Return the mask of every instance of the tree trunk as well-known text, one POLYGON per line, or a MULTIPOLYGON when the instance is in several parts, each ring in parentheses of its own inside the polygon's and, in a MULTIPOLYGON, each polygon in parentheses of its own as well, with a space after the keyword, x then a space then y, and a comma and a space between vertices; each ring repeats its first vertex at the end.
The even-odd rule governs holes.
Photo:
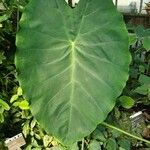
POLYGON ((115 5, 117 8, 118 4, 118 0, 115 0, 115 5))
POLYGON ((142 11, 143 1, 143 0, 140 0, 140 6, 139 13, 140 15, 142 11))

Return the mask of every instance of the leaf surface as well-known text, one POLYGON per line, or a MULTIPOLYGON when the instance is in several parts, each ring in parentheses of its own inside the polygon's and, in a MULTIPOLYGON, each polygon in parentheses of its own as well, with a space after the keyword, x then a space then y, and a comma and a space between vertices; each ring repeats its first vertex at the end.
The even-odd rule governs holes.
POLYGON ((3 109, 8 111, 10 108, 10 107, 4 100, 0 99, 0 107, 4 108, 3 109))
POLYGON ((129 109, 133 107, 135 102, 134 99, 130 98, 132 97, 126 96, 121 96, 119 99, 119 101, 122 107, 128 109, 129 109))
POLYGON ((115 104, 116 99, 120 94, 125 84, 128 77, 128 69, 130 61, 130 56, 128 50, 128 35, 121 15, 118 13, 111 0, 104 1, 102 0, 80 0, 77 6, 73 9, 63 0, 32 0, 27 6, 20 22, 21 29, 17 35, 17 44, 18 50, 16 54, 16 64, 18 71, 18 77, 22 88, 27 99, 31 100, 31 110, 33 114, 47 132, 52 134, 65 144, 71 144, 89 134, 96 128, 97 124, 102 123, 110 111, 111 111, 115 104))
POLYGON ((150 49, 150 36, 148 37, 144 37, 143 42, 144 49, 145 47, 148 52, 150 49))

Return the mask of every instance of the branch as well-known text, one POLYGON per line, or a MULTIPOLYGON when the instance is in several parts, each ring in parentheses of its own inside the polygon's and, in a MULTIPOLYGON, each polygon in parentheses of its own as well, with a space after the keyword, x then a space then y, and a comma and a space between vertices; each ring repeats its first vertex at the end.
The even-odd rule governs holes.
POLYGON ((150 144, 150 141, 147 140, 139 137, 131 134, 125 131, 114 126, 104 122, 102 123, 101 124, 105 126, 116 130, 128 136, 140 141, 150 144))

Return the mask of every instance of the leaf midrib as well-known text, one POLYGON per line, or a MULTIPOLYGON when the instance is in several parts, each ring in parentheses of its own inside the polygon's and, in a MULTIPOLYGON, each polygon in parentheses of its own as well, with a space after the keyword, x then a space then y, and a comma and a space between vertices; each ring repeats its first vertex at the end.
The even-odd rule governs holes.
POLYGON ((73 102, 74 93, 75 85, 75 70, 76 66, 75 51, 75 42, 70 41, 72 42, 70 42, 71 46, 71 67, 72 65, 70 80, 72 88, 71 89, 70 97, 69 101, 70 107, 69 115, 68 126, 67 135, 69 133, 71 120, 72 116, 72 112, 73 102))

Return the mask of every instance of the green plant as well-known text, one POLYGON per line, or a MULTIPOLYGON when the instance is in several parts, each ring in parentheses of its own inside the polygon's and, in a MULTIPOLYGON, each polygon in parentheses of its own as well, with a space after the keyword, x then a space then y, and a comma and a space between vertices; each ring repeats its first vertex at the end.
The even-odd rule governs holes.
POLYGON ((99 0, 95 1, 91 0, 80 0, 77 6, 73 9, 67 5, 64 0, 60 1, 47 0, 46 2, 33 0, 29 4, 24 12, 20 22, 21 28, 20 32, 17 35, 17 44, 18 50, 16 56, 16 64, 18 71, 18 78, 23 89, 26 98, 30 100, 31 104, 31 110, 33 114, 48 133, 50 133, 57 137, 60 141, 66 144, 71 144, 81 139, 85 136, 89 134, 96 128, 97 124, 103 122, 106 117, 115 105, 116 98, 120 95, 123 88, 128 77, 128 71, 130 60, 130 55, 128 51, 128 36, 121 16, 117 11, 111 0, 104 2, 99 0))
MULTIPOLYGON (((135 29, 137 34, 132 34, 132 44, 130 47, 130 51, 132 55, 132 62, 130 66, 129 79, 126 86, 121 94, 121 98, 125 96, 128 99, 125 104, 128 108, 124 107, 119 99, 117 99, 117 103, 115 107, 109 114, 104 124, 101 124, 97 126, 96 130, 86 137, 77 143, 73 144, 73 146, 69 148, 72 150, 86 150, 91 149, 98 150, 102 149, 103 150, 109 147, 115 147, 119 150, 134 150, 132 149, 141 150, 150 150, 149 141, 143 141, 143 137, 149 140, 149 132, 150 134, 149 125, 150 121, 149 110, 150 98, 146 88, 137 92, 136 89, 144 85, 149 83, 150 70, 149 63, 149 48, 145 48, 145 47, 142 41, 144 37, 139 38, 139 34, 144 31, 148 34, 148 29, 141 29, 144 27, 139 27, 135 29), (137 111, 143 111, 144 118, 141 118, 138 122, 133 124, 129 117, 137 111), (134 105, 130 103, 134 99, 134 105), (138 29, 140 32, 137 32, 138 29)), ((5 109, 3 113, 3 122, 0 123, 0 149, 3 150, 7 149, 4 144, 4 141, 8 138, 13 136, 21 132, 23 133, 26 141, 26 145, 21 149, 30 150, 62 150, 66 149, 53 137, 47 134, 40 126, 32 115, 29 108, 29 104, 27 100, 23 98, 21 89, 18 84, 18 80, 16 78, 16 72, 14 64, 15 43, 15 39, 16 31, 18 27, 17 23, 27 1, 21 0, 2 0, 5 7, 0 3, 0 15, 3 19, 7 15, 7 19, 1 20, 0 25, 0 99, 8 106, 9 110, 5 109), (9 11, 9 16, 7 14, 9 11), (5 8, 6 6, 7 10, 5 8)), ((0 105, 0 109, 2 108, 0 105)))
POLYGON ((4 113, 5 109, 7 112, 10 108, 8 104, 4 101, 1 99, 0 100, 0 123, 4 122, 4 113))
POLYGON ((119 98, 119 102, 121 106, 127 109, 129 109, 133 107, 135 102, 134 101, 131 97, 126 96, 122 96, 119 98))
MULTIPOLYGON (((131 78, 135 78, 138 80, 138 84, 134 86, 136 87, 130 92, 134 93, 138 93, 138 94, 147 96, 147 97, 149 100, 150 88, 150 79, 149 75, 150 71, 150 54, 149 52, 150 48, 150 44, 149 40, 150 36, 150 29, 146 29, 142 26, 139 26, 135 28, 135 32, 134 34, 130 34, 130 41, 132 45, 131 48, 131 53, 133 58, 133 62, 130 70, 131 74, 131 78)), ((148 100, 147 101, 144 102, 148 104, 149 104, 148 100)))

